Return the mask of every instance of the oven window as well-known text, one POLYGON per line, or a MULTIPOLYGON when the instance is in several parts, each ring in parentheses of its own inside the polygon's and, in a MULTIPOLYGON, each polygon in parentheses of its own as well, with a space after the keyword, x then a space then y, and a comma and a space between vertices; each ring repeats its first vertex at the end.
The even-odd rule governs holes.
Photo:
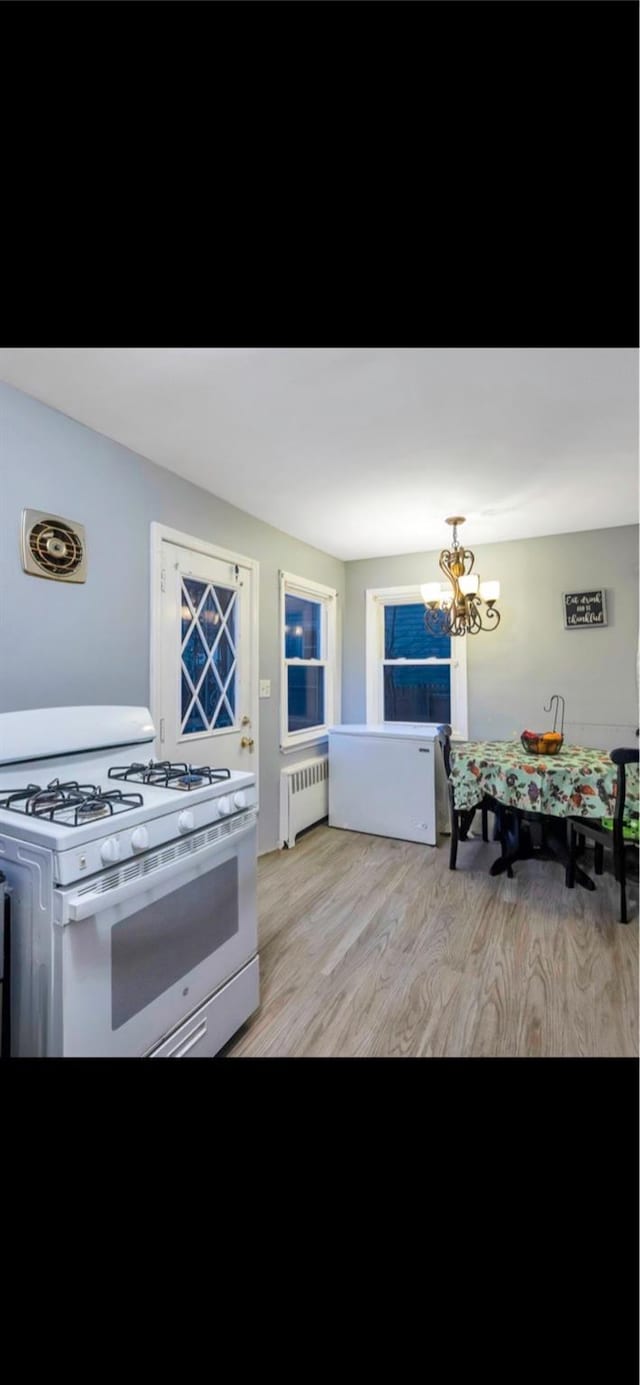
POLYGON ((116 1030, 210 956, 238 931, 238 860, 234 857, 113 926, 111 935, 112 1030, 116 1030))

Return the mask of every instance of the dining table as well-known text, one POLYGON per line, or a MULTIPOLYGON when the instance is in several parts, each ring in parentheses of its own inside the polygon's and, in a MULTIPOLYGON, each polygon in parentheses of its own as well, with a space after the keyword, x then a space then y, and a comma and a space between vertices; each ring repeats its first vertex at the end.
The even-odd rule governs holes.
MULTIPOLYGON (((606 751, 564 743, 558 753, 550 755, 532 754, 519 740, 450 742, 450 777, 456 809, 472 812, 487 795, 499 805, 501 820, 502 855, 492 862, 490 873, 495 876, 510 869, 515 861, 533 857, 555 860, 567 867, 569 858, 567 831, 567 819, 611 819, 615 811, 617 784, 617 768, 606 751), (537 821, 541 828, 539 845, 534 843, 529 824, 537 821)), ((637 826, 640 794, 638 765, 627 766, 625 819, 637 826)), ((577 866, 575 880, 586 889, 595 890, 595 883, 577 866)))

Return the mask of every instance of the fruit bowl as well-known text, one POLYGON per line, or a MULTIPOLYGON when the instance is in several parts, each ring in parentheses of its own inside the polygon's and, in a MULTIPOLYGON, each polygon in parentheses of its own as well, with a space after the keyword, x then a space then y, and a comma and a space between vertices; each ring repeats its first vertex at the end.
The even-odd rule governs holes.
POLYGON ((556 732, 535 733, 525 730, 521 735, 521 743, 524 749, 532 754, 543 755, 554 755, 559 753, 563 744, 563 736, 556 732))

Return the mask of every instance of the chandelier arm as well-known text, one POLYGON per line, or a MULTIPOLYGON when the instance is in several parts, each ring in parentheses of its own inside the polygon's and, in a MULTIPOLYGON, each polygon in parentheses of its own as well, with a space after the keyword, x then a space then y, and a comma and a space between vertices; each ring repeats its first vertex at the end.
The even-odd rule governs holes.
POLYGON ((455 586, 455 579, 452 574, 451 569, 451 565, 454 560, 455 554, 450 552, 449 550, 443 550, 440 555, 439 562, 439 566, 441 570, 450 582, 455 586))
POLYGON ((472 598, 467 600, 467 633, 471 635, 475 635, 483 629, 482 616, 478 606, 472 598))
POLYGON ((424 614, 425 623, 428 633, 437 634, 442 632, 442 611, 438 608, 433 609, 427 608, 424 614))
POLYGON ((492 603, 489 603, 484 614, 484 620, 491 623, 487 625, 483 624, 483 628, 487 630, 493 630, 497 628, 501 618, 500 612, 494 607, 492 603))

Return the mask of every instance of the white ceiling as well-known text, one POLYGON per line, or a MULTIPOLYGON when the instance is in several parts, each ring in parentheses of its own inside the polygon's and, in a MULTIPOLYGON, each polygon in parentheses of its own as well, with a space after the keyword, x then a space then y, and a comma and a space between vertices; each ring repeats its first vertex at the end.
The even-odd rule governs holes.
POLYGON ((1 348, 0 378, 271 524, 344 560, 441 548, 449 535, 443 519, 458 512, 468 518, 463 535, 470 544, 636 523, 638 516, 637 457, 637 353, 632 349, 424 348, 1 348))

